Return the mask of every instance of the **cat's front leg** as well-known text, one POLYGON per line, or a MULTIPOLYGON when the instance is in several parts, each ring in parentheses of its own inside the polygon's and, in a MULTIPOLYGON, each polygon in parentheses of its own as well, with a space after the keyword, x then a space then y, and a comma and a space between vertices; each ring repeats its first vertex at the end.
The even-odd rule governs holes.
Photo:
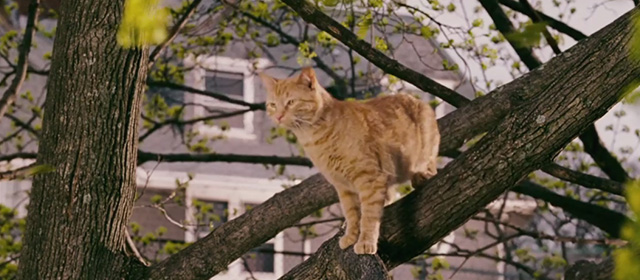
POLYGON ((343 214, 345 218, 346 228, 344 235, 340 238, 339 243, 340 248, 344 249, 354 244, 357 240, 359 234, 360 208, 357 193, 351 190, 346 190, 337 188, 339 199, 343 214))
POLYGON ((386 195, 387 197, 387 177, 384 175, 376 175, 376 177, 370 178, 366 178, 359 180, 360 182, 356 183, 359 193, 361 210, 360 233, 358 240, 354 246, 354 252, 357 254, 375 254, 377 251, 377 245, 379 236, 380 226, 386 195))

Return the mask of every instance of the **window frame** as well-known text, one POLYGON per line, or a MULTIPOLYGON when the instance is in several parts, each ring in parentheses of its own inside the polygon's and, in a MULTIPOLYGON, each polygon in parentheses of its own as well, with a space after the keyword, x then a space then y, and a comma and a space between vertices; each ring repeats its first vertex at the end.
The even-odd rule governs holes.
MULTIPOLYGON (((249 103, 254 103, 256 99, 256 71, 263 69, 271 64, 269 60, 264 58, 248 59, 235 58, 223 56, 209 55, 202 55, 195 57, 192 54, 184 59, 185 68, 190 70, 185 71, 185 85, 192 88, 204 91, 206 88, 206 82, 207 71, 216 71, 243 74, 243 97, 242 101, 249 103)), ((237 128, 231 127, 226 131, 222 131, 218 126, 208 126, 201 122, 194 125, 196 130, 206 135, 218 135, 222 134, 228 137, 247 140, 257 140, 254 124, 255 114, 251 111, 243 114, 243 124, 244 128, 237 128)), ((218 107, 224 109, 242 110, 247 107, 218 100, 212 97, 205 96, 200 94, 190 94, 184 99, 197 104, 208 104, 205 106, 218 107)), ((194 106, 191 114, 195 117, 203 116, 206 110, 201 106, 194 106)))
MULTIPOLYGON (((192 204, 192 198, 211 201, 224 201, 228 203, 229 215, 226 222, 228 222, 245 213, 245 204, 258 204, 262 203, 284 189, 281 185, 288 184, 298 184, 300 180, 292 181, 234 176, 196 174, 186 190, 185 197, 186 211, 185 216, 188 220, 193 219, 194 211, 192 204)), ((155 170, 150 176, 144 168, 138 167, 136 177, 137 187, 146 187, 151 189, 174 190, 176 180, 183 182, 187 181, 189 177, 187 172, 166 171, 155 170)), ((243 270, 243 261, 239 258, 228 265, 228 270, 215 276, 211 280, 230 280, 243 279, 250 276, 249 272, 243 270)), ((254 276, 264 280, 275 280, 284 275, 284 254, 274 254, 274 272, 252 272, 254 276)), ((265 242, 274 244, 274 250, 281 253, 284 249, 284 235, 281 231, 273 238, 265 242)), ((196 242, 195 231, 195 226, 189 226, 185 234, 185 242, 196 242)))

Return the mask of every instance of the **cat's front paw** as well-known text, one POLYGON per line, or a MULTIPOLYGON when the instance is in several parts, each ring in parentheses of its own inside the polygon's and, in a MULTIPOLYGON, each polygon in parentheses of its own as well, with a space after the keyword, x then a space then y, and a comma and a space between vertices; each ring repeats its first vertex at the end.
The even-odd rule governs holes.
POLYGON ((345 249, 350 246, 354 244, 357 240, 357 235, 353 234, 346 234, 340 238, 339 241, 339 246, 341 249, 345 249))
POLYGON ((376 254, 377 250, 377 243, 372 241, 358 241, 354 246, 354 252, 357 254, 376 254))

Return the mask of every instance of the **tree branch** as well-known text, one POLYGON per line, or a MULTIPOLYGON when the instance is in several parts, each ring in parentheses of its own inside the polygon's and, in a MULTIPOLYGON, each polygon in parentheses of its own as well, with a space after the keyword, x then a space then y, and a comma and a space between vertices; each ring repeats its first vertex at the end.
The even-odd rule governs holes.
POLYGON ((390 279, 388 272, 384 264, 378 255, 358 255, 352 250, 343 251, 338 245, 338 238, 344 233, 341 231, 320 247, 309 259, 298 266, 295 273, 287 273, 278 280, 316 279, 359 279, 374 280, 378 279, 385 280, 390 279), (338 263, 348 264, 341 267, 345 270, 340 270, 329 267, 330 263, 324 263, 323 259, 329 258, 334 256, 339 257, 338 263), (313 278, 315 275, 322 275, 322 278, 313 278))
MULTIPOLYGON (((580 135, 580 139, 583 143, 585 150, 605 173, 613 180, 620 182, 625 182, 630 178, 620 163, 609 152, 602 144, 594 125, 592 124, 580 135)), ((519 56, 529 69, 538 69, 542 63, 538 58, 533 55, 531 48, 517 48, 517 44, 507 36, 514 28, 507 16, 497 3, 497 0, 479 0, 488 12, 495 24, 497 29, 504 35, 507 40, 514 48, 519 56)), ((532 21, 536 21, 535 16, 532 21)))
POLYGON ((567 270, 564 275, 566 280, 608 280, 612 279, 613 275, 614 265, 614 261, 612 257, 609 257, 597 264, 593 262, 585 260, 579 260, 567 270))
POLYGON ((179 84, 174 83, 167 81, 162 81, 148 80, 147 85, 154 87, 163 87, 172 89, 185 91, 202 95, 214 98, 218 100, 238 105, 245 106, 253 110, 265 110, 265 103, 249 103, 244 101, 231 98, 226 95, 202 90, 179 84))
POLYGON ((193 0, 189 5, 185 12, 175 25, 172 28, 169 34, 170 34, 162 43, 154 48, 149 57, 149 66, 153 65, 159 56, 162 50, 164 50, 167 46, 173 42, 178 35, 180 31, 186 24, 188 19, 195 13, 196 9, 203 0, 193 0))
POLYGON ((38 0, 31 0, 29 7, 29 13, 27 21, 27 25, 25 29, 25 33, 19 49, 18 61, 16 67, 16 74, 11 84, 0 99, 0 120, 1 120, 15 100, 27 76, 28 62, 28 58, 31 48, 32 41, 36 31, 36 27, 35 27, 38 16, 38 9, 40 1, 38 0))
POLYGON ((181 126, 194 124, 199 122, 211 120, 216 119, 226 118, 238 115, 241 115, 248 112, 253 111, 252 109, 243 109, 245 110, 240 110, 213 115, 207 116, 205 117, 195 118, 187 120, 182 120, 177 118, 173 118, 160 122, 156 122, 153 127, 149 128, 144 134, 139 137, 139 141, 141 142, 152 134, 156 131, 163 127, 167 125, 177 125, 181 126))
POLYGON ((15 153, 7 155, 0 155, 0 162, 6 161, 10 161, 16 159, 36 159, 37 155, 37 153, 23 152, 17 152, 19 153, 15 153))
POLYGON ((588 188, 597 189, 607 192, 619 195, 623 195, 623 191, 624 187, 621 183, 591 175, 572 170, 554 163, 543 167, 541 170, 550 175, 562 180, 580 185, 588 188))
POLYGON ((22 178, 29 173, 30 169, 35 166, 35 164, 32 164, 16 169, 3 172, 0 172, 0 181, 10 180, 14 180, 22 178))
MULTIPOLYGON (((528 1, 529 0, 520 0, 520 2, 525 9, 525 13, 531 18, 534 23, 537 23, 542 22, 540 15, 535 11, 528 1)), ((542 30, 542 33, 545 38, 552 49, 556 54, 558 54, 562 52, 559 47, 557 42, 556 41, 552 36, 545 26, 542 30)))
POLYGON ((173 162, 229 162, 240 163, 263 164, 286 165, 295 165, 312 167, 312 163, 307 158, 301 157, 289 157, 267 156, 250 155, 228 154, 219 154, 215 153, 207 154, 192 154, 188 153, 182 154, 160 154, 147 152, 139 150, 138 153, 138 165, 142 164, 148 161, 173 162))
POLYGON ((613 238, 619 238, 621 226, 625 223, 630 221, 625 215, 607 208, 580 201, 563 196, 529 181, 525 181, 513 188, 513 191, 530 196, 534 198, 540 199, 560 208, 564 211, 579 219, 584 220, 606 232, 613 238))
MULTIPOLYGON (((541 12, 536 10, 535 12, 540 16, 541 20, 548 24, 548 25, 556 30, 569 36, 575 40, 579 41, 588 37, 588 36, 576 29, 575 29, 561 21, 555 19, 541 12)), ((523 14, 527 14, 524 7, 519 3, 515 1, 511 0, 499 0, 500 4, 501 4, 515 11, 519 12, 523 14)))
POLYGON ((307 22, 315 25, 317 28, 326 32, 350 48, 351 48, 381 69, 386 72, 402 79, 414 85, 424 91, 439 97, 448 103, 454 106, 459 107, 469 103, 469 99, 421 74, 388 57, 365 41, 360 39, 348 29, 316 8, 306 0, 283 0, 289 7, 295 11, 307 22))
POLYGON ((626 182, 630 178, 628 174, 617 159, 606 149, 600 139, 596 127, 592 125, 586 129, 580 137, 580 139, 583 144, 585 152, 587 152, 604 173, 612 180, 622 183, 626 182))
POLYGON ((541 64, 539 59, 535 55, 530 47, 522 47, 519 43, 509 39, 511 34, 516 31, 513 25, 496 0, 478 0, 493 20, 497 29, 501 32, 527 67, 531 70, 536 68, 541 64))
MULTIPOLYGON (((347 94, 347 86, 344 78, 339 75, 318 56, 314 56, 312 59, 318 67, 334 80, 337 89, 339 93, 339 98, 342 99, 346 98, 347 94)), ((287 42, 299 48, 300 43, 297 39, 285 32, 280 28, 269 22, 259 17, 241 10, 237 6, 233 6, 238 12, 256 22, 270 29, 275 32, 287 42)), ((310 52, 313 50, 311 48, 310 52)))
MULTIPOLYGON (((586 40, 568 50, 570 54, 557 57, 550 61, 544 71, 535 70, 486 96, 475 100, 462 114, 449 114, 445 118, 460 116, 503 98, 506 90, 525 94, 517 95, 521 104, 475 145, 463 153, 429 181, 427 186, 419 189, 386 208, 382 226, 379 255, 389 270, 417 255, 463 223, 527 174, 541 167, 590 123, 601 116, 616 102, 623 91, 640 76, 640 62, 630 59, 626 52, 631 36, 630 18, 639 12, 634 9, 594 35, 593 40, 586 40), (596 75, 596 73, 609 73, 609 75, 596 75)), ((206 279, 225 269, 227 265, 247 251, 271 238, 280 231, 316 210, 338 201, 334 189, 317 174, 297 186, 287 189, 241 216, 220 226, 206 237, 151 268, 149 277, 155 279, 206 279), (218 254, 209 254, 214 248, 218 254)), ((345 265, 337 255, 328 254, 321 258, 311 258, 306 261, 319 266, 339 270, 345 265)), ((457 129, 442 127, 442 136, 457 129)), ((310 279, 321 279, 324 271, 319 271, 310 279)), ((510 108, 514 102, 498 109, 510 108)), ((457 123, 448 119, 446 123, 457 123)))

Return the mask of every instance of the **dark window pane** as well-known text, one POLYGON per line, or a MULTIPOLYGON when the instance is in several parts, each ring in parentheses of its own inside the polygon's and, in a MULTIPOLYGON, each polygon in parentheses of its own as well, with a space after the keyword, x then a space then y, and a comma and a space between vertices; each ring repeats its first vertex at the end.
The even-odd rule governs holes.
POLYGON ((225 72, 219 71, 207 71, 205 78, 205 84, 206 90, 222 94, 234 96, 238 97, 242 99, 244 91, 243 82, 244 84, 244 74, 240 73, 225 72))
POLYGON ((179 90, 170 89, 165 87, 149 87, 145 94, 146 94, 148 100, 152 100, 154 95, 158 95, 162 97, 168 106, 172 106, 181 105, 185 103, 184 96, 184 92, 179 90))
MULTIPOLYGON (((228 95, 237 100, 244 100, 244 74, 240 73, 236 73, 219 71, 207 71, 205 78, 205 83, 207 91, 228 95)), ((241 114, 226 118, 217 120, 219 125, 225 124, 233 128, 244 128, 244 114, 241 114)), ((228 104, 221 101, 212 101, 216 103, 205 104, 212 110, 212 114, 227 113, 234 111, 238 109, 232 109, 224 108, 224 106, 220 106, 217 104, 228 104)))
POLYGON ((195 220, 198 225, 196 228, 196 237, 201 238, 205 236, 214 229, 224 223, 228 220, 228 202, 219 201, 197 200, 196 198, 193 202, 195 220))
POLYGON ((252 272, 274 272, 274 244, 267 243, 253 249, 243 256, 245 264, 243 267, 244 272, 248 270, 252 272))

